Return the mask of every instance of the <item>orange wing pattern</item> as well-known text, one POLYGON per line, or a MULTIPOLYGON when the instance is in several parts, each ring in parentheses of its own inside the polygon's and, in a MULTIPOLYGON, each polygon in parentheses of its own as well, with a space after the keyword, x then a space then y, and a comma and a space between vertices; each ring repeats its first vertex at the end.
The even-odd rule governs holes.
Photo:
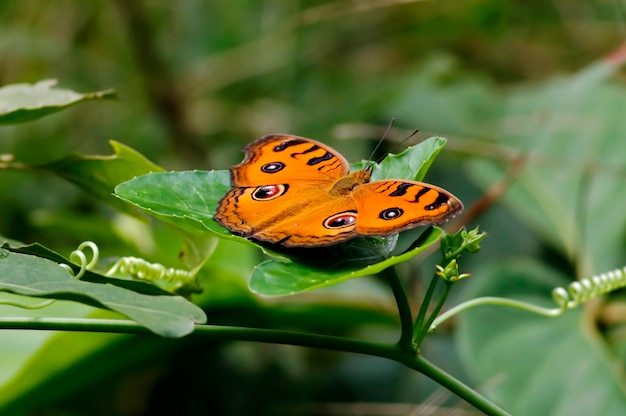
POLYGON ((323 225, 327 218, 338 212, 356 212, 356 204, 352 198, 329 198, 328 190, 321 189, 318 185, 306 185, 296 183, 289 186, 280 197, 268 200, 259 200, 255 195, 272 186, 252 188, 233 188, 221 201, 215 218, 224 226, 239 235, 248 238, 286 246, 324 246, 346 240, 357 235, 355 223, 349 223, 342 227, 325 228, 323 225))
POLYGON ((231 168, 232 189, 220 200, 214 219, 232 232, 247 238, 290 247, 313 247, 330 245, 345 241, 358 235, 390 235, 420 225, 441 223, 457 214, 463 207, 461 201, 442 188, 416 181, 388 180, 369 183, 370 172, 366 170, 349 174, 349 165, 345 158, 331 148, 317 141, 291 135, 271 135, 264 137, 245 147, 246 156, 243 162, 231 168))
POLYGON ((349 173, 349 163, 345 158, 333 149, 324 144, 313 140, 291 135, 267 135, 243 148, 246 153, 245 159, 238 165, 231 167, 231 177, 233 186, 256 186, 291 183, 295 181, 314 181, 333 182, 349 173))
POLYGON ((407 229, 422 225, 440 224, 453 217, 463 209, 463 205, 459 199, 440 187, 416 181, 385 180, 364 184, 355 189, 353 195, 356 202, 359 218, 357 224, 357 233, 364 235, 391 235, 407 229))
POLYGON ((318 226, 335 210, 357 210, 352 198, 331 198, 329 193, 334 183, 349 173, 349 164, 345 158, 327 145, 313 140, 291 135, 268 135, 244 147, 246 154, 243 162, 231 168, 231 179, 234 186, 219 203, 214 219, 234 233, 249 238, 287 246, 316 246, 333 244, 356 235, 356 224, 349 228, 329 229, 318 226))

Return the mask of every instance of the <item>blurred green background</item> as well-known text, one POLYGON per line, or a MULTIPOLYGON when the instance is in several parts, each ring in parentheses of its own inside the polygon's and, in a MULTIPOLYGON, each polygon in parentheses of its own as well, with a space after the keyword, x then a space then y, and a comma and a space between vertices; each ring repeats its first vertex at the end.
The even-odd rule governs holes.
MULTIPOLYGON (((25 163, 46 163, 71 153, 111 155, 109 140, 121 141, 168 170, 225 169, 242 159, 241 147, 266 133, 290 133, 324 141, 353 161, 368 157, 393 116, 397 120, 382 151, 400 152, 407 144, 398 145, 415 127, 421 130, 411 143, 436 135, 450 140, 425 180, 444 187, 465 201, 466 213, 459 221, 490 233, 478 255, 461 259, 462 270, 474 276, 456 286, 449 304, 480 295, 502 295, 550 306, 550 288, 626 265, 626 192, 626 72, 620 67, 626 58, 626 4, 623 0, 377 1, 75 1, 6 0, 0 3, 0 85, 57 78, 61 87, 83 92, 115 88, 121 100, 86 103, 31 123, 0 128, 0 152, 25 163)), ((478 413, 417 373, 380 359, 273 345, 161 339, 95 334, 61 334, 6 331, 0 335, 0 412, 13 415, 284 414, 426 414, 434 409, 478 413)), ((619 293, 553 320, 487 307, 470 312, 426 339, 423 354, 517 415, 625 414, 623 370, 625 302, 619 293)), ((222 242, 200 276, 206 292, 195 300, 206 309, 210 323, 294 329, 394 341, 398 331, 392 296, 381 282, 367 277, 291 298, 263 299, 250 294, 246 286, 251 269, 262 255, 246 246, 222 242)), ((26 242, 39 242, 65 255, 83 240, 95 240, 109 256, 137 255, 166 264, 175 261, 184 239, 168 226, 139 222, 111 209, 60 178, 32 172, 1 171, 0 188, 0 234, 26 242)), ((84 306, 60 302, 45 310, 32 313, 0 305, 1 316, 107 316, 84 306)), ((405 264, 401 269, 418 303, 437 257, 405 264)))

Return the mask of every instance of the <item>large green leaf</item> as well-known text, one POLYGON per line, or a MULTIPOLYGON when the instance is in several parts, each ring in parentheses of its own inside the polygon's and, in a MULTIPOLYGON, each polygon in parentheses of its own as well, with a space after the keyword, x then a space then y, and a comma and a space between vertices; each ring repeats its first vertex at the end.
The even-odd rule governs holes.
POLYGON ((91 100, 116 98, 116 93, 112 90, 108 90, 81 94, 68 89, 52 88, 58 83, 54 80, 45 80, 34 84, 12 84, 0 88, 0 125, 15 124, 35 120, 81 102, 91 100))
POLYGON ((112 196, 115 186, 134 177, 152 172, 160 172, 164 169, 153 163, 140 153, 116 141, 109 142, 115 151, 114 155, 101 156, 97 155, 80 155, 76 154, 67 156, 61 159, 37 166, 37 169, 48 171, 60 176, 73 183, 88 193, 120 210, 136 216, 136 211, 112 196))
POLYGON ((195 232, 211 232, 220 237, 225 238, 236 238, 212 219, 219 201, 230 188, 230 176, 228 171, 185 171, 183 172, 166 172, 149 174, 132 179, 119 185, 115 189, 115 196, 142 209, 163 221, 177 226, 185 230, 195 232))
POLYGON ((206 317, 201 309, 179 296, 152 296, 138 293, 114 285, 81 281, 73 277, 57 263, 44 258, 13 252, 0 247, 0 290, 23 295, 76 301, 93 306, 106 308, 123 314, 140 324, 161 335, 171 337, 179 337, 192 332, 195 324, 206 322, 206 317))
MULTIPOLYGON (((609 353, 585 308, 567 311, 564 315, 550 318, 499 306, 479 306, 461 314, 458 336, 460 353, 467 369, 477 385, 489 386, 487 393, 512 414, 517 416, 536 415, 566 416, 588 415, 591 409, 597 415, 617 415, 626 413, 626 399, 623 393, 623 381, 620 376, 621 366, 609 353)), ((518 299, 549 307, 556 307, 549 296, 553 287, 566 285, 568 281, 556 271, 533 261, 502 262, 474 277, 466 295, 469 299, 481 296, 499 296, 518 299)))
MULTIPOLYGON (((444 232, 438 228, 431 228, 425 232, 425 237, 418 240, 418 244, 401 254, 372 263, 372 258, 366 258, 368 266, 353 267, 334 269, 322 269, 305 265, 300 262, 287 262, 271 260, 263 262, 255 268, 250 283, 250 288, 259 294, 271 296, 290 295, 336 284, 352 278, 373 275, 389 267, 406 261, 422 252, 437 241, 444 232)), ((313 258, 321 258, 317 256, 313 258)))
MULTIPOLYGON (((496 132, 509 148, 510 153, 516 151, 526 156, 526 164, 516 177, 516 181, 504 199, 508 206, 543 238, 575 263, 584 275, 617 267, 623 265, 623 245, 626 222, 622 207, 626 205, 622 171, 623 157, 626 152, 626 141, 622 139, 624 128, 622 109, 626 108, 626 88, 607 79, 617 69, 607 61, 587 67, 570 78, 548 81, 533 88, 525 87, 513 90, 506 96, 508 102, 499 115, 503 122, 513 117, 522 120, 519 130, 507 129, 505 124, 496 132)), ((476 160, 471 165, 473 177, 484 187, 488 187, 503 176, 508 164, 476 160)))

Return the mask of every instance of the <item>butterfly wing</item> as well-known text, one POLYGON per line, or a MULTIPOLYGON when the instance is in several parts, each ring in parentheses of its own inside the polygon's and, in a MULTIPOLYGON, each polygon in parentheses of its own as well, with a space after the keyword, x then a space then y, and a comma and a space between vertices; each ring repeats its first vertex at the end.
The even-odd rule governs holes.
POLYGON ((333 222, 342 226, 326 228, 322 225, 330 213, 356 211, 355 203, 351 197, 330 196, 329 192, 335 182, 349 173, 349 165, 345 158, 329 146, 313 140, 291 135, 268 135, 254 142, 244 148, 246 155, 243 162, 231 168, 232 189, 219 202, 214 219, 232 232, 247 238, 290 246, 315 246, 326 245, 346 239, 356 233, 354 221, 345 227, 341 220, 333 222))
POLYGON ((353 195, 357 208, 358 218, 356 232, 362 235, 377 235, 384 236, 394 234, 404 230, 423 225, 440 224, 453 217, 463 209, 463 205, 461 201, 449 192, 436 186, 416 181, 394 180, 385 180, 363 184, 354 190, 353 195))
POLYGON ((310 247, 330 245, 356 236, 356 205, 352 196, 338 197, 331 197, 326 189, 306 183, 296 182, 291 184, 279 185, 268 185, 260 187, 238 187, 231 189, 220 202, 215 218, 218 222, 236 234, 247 238, 290 247, 310 247))
POLYGON ((325 144, 306 138, 289 135, 267 135, 244 147, 246 154, 243 162, 231 168, 231 177, 233 186, 258 186, 274 184, 285 184, 298 181, 333 182, 349 173, 349 164, 345 158, 335 150, 325 144))

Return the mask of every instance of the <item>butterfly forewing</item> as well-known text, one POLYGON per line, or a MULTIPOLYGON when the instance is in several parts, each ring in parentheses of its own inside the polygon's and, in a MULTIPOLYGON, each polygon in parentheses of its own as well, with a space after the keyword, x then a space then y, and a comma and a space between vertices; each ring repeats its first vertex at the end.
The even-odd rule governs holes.
POLYGON ((440 224, 453 217, 462 210, 463 206, 460 200, 445 190, 436 186, 420 182, 412 181, 386 180, 360 185, 353 193, 358 212, 357 233, 364 235, 390 235, 406 229, 422 225, 440 224))
POLYGON ((346 159, 336 151, 325 144, 301 137, 288 135, 268 135, 248 145, 244 148, 246 156, 243 162, 231 168, 231 177, 234 186, 257 186, 281 183, 290 183, 294 181, 327 182, 332 182, 348 174, 349 165, 346 159))

